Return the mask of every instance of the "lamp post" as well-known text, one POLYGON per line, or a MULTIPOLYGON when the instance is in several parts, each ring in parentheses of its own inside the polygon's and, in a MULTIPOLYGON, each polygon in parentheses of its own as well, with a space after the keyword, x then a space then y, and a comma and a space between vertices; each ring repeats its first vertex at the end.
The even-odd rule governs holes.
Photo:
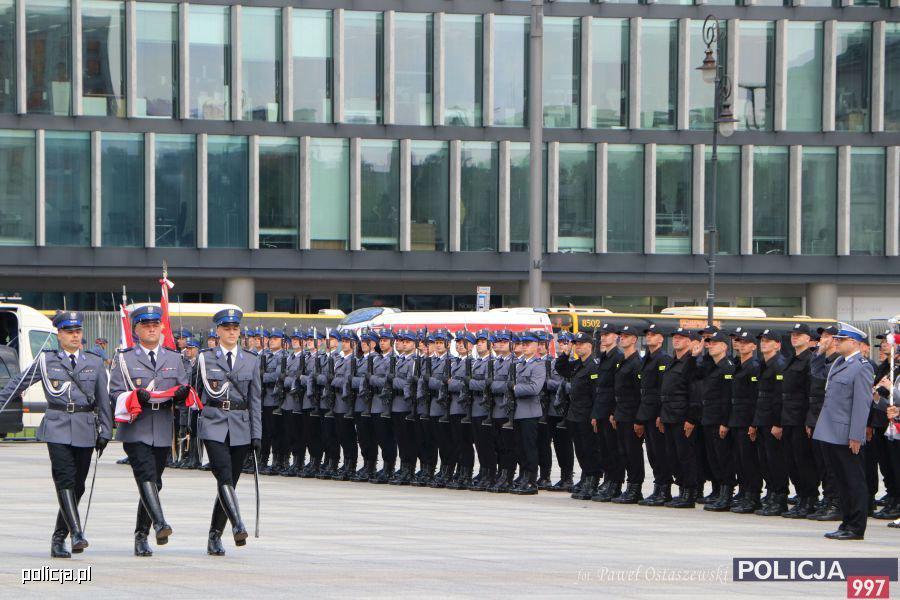
POLYGON ((707 292, 707 325, 713 327, 716 289, 716 260, 718 235, 717 220, 717 182, 718 136, 728 137, 733 133, 736 120, 733 114, 730 101, 731 93, 731 83, 722 59, 723 49, 726 37, 714 15, 708 15, 704 21, 703 34, 706 45, 705 55, 701 66, 697 67, 706 83, 714 83, 714 113, 711 164, 712 169, 710 190, 711 202, 709 218, 706 226, 707 238, 708 287, 707 292))
POLYGON ((543 142, 543 83, 542 79, 543 51, 543 0, 532 0, 531 8, 530 35, 529 49, 530 57, 529 90, 530 163, 529 240, 529 297, 531 307, 538 307, 542 302, 542 261, 543 247, 541 206, 543 197, 543 172, 542 150, 543 142))

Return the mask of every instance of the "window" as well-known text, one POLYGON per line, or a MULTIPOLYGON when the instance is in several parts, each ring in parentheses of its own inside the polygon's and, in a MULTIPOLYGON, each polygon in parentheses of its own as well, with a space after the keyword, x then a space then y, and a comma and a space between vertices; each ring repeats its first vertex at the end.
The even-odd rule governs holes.
POLYGON ((838 22, 835 27, 836 33, 835 131, 865 131, 869 129, 871 77, 871 28, 869 23, 860 23, 838 22))
POLYGON ((630 27, 628 19, 593 19, 591 28, 592 66, 591 78, 592 92, 591 118, 593 127, 614 128, 625 128, 628 122, 629 52, 629 43, 630 27))
POLYGON ((692 146, 669 146, 657 145, 656 184, 656 232, 655 253, 660 254, 691 254, 692 204, 692 146))
POLYGON ((420 141, 411 143, 411 250, 447 251, 448 247, 449 195, 449 151, 447 142, 430 142, 420 141))
POLYGON ((671 129, 675 127, 678 71, 677 66, 677 45, 678 37, 677 22, 673 20, 657 20, 647 19, 642 22, 641 49, 644 57, 652 57, 652 60, 643 60, 641 79, 641 110, 639 127, 645 129, 655 128, 662 129, 671 129))
POLYGON ((15 0, 0 0, 0 113, 16 113, 16 57, 15 47, 16 39, 16 17, 15 0))
POLYGON ((71 75, 71 18, 68 0, 29 0, 26 5, 26 103, 28 112, 66 116, 71 115, 71 98, 72 94, 71 75))
POLYGON ((528 112, 527 101, 527 92, 529 64, 529 18, 524 17, 496 15, 494 19, 494 63, 493 67, 494 81, 494 93, 493 122, 495 126, 525 127, 528 112))
POLYGON ((822 126, 823 48, 823 24, 815 22, 791 22, 787 24, 788 29, 785 39, 787 60, 786 95, 787 129, 791 131, 820 131, 822 126))
POLYGON ((141 2, 136 4, 136 15, 135 34, 136 54, 134 58, 136 65, 136 92, 134 112, 137 117, 150 117, 173 118, 178 116, 178 5, 141 2))
POLYGON ((885 179, 885 148, 856 147, 851 149, 850 214, 850 255, 861 255, 879 256, 884 254, 885 179))
POLYGON ((235 136, 208 136, 207 151, 208 184, 207 197, 207 244, 209 248, 248 248, 248 167, 247 138, 235 136))
MULTIPOLYGON (((716 223, 718 234, 717 250, 719 254, 739 255, 740 234, 741 178, 741 148, 737 146, 720 146, 718 150, 716 191, 716 223)), ((711 208, 713 200, 712 189, 713 164, 711 160, 712 148, 706 147, 705 188, 705 205, 706 223, 711 223, 711 208)))
POLYGON ((344 42, 345 46, 344 69, 344 122, 366 124, 382 123, 383 51, 383 13, 346 11, 344 18, 344 42))
POLYGON ((548 17, 544 22, 543 94, 544 106, 544 122, 546 127, 563 128, 577 128, 579 124, 581 39, 580 28, 580 20, 576 18, 548 17))
POLYGON ((739 27, 739 80, 733 91, 735 101, 734 108, 738 128, 750 130, 771 130, 773 122, 774 56, 774 23, 769 21, 741 21, 739 27))
POLYGON ((34 245, 35 241, 36 164, 35 134, 31 131, 0 130, 0 246, 11 246, 34 245))
POLYGON ((638 144, 622 145, 609 144, 607 155, 607 252, 618 252, 639 253, 643 252, 644 198, 644 147, 638 144))
POLYGON ((788 246, 788 208, 789 164, 788 147, 755 146, 753 159, 753 254, 786 254, 788 246))
POLYGON ((84 0, 82 7, 82 84, 83 96, 82 101, 83 115, 125 117, 125 60, 124 4, 120 2, 112 2, 104 0, 84 0))
POLYGON ((885 70, 884 109, 884 131, 900 131, 900 22, 885 23, 885 56, 884 60, 885 70))
POLYGON ((483 30, 482 17, 478 15, 446 15, 443 20, 444 52, 446 58, 444 72, 444 125, 480 127, 482 123, 483 55, 483 30))
MULTIPOLYGON (((530 200, 530 144, 526 142, 515 142, 510 144, 510 208, 509 212, 510 228, 510 251, 528 251, 530 238, 529 204, 530 200)), ((544 177, 546 182, 546 171, 544 177)))
POLYGON ((241 118, 247 120, 276 122, 280 119, 282 47, 282 26, 280 9, 244 7, 241 12, 241 118))
POLYGON ((399 241, 399 203, 400 187, 399 142, 390 140, 363 140, 360 147, 361 163, 361 179, 360 183, 361 205, 361 246, 363 250, 397 250, 399 241))
POLYGON ((230 9, 226 7, 191 4, 189 14, 189 71, 190 83, 189 87, 190 99, 189 114, 190 118, 215 120, 230 120, 231 57, 230 46, 230 9))
POLYGON ((102 133, 101 138, 101 240, 103 247, 140 247, 144 245, 144 143, 143 134, 125 133, 102 133))
POLYGON ((461 142, 461 203, 460 210, 461 232, 461 251, 496 251, 498 246, 498 148, 496 143, 488 142, 461 142))
POLYGON ((817 255, 834 255, 836 251, 837 195, 837 151, 833 148, 805 146, 802 151, 801 248, 802 254, 817 255))
POLYGON ((333 72, 332 37, 332 12, 327 10, 307 10, 294 8, 293 15, 292 58, 293 62, 293 117, 295 121, 302 122, 328 123, 332 120, 333 72))
POLYGON ((45 239, 47 246, 88 246, 91 242, 91 192, 90 185, 91 163, 91 146, 89 133, 73 132, 55 132, 48 131, 45 135, 45 239))
MULTIPOLYGON (((705 57, 706 45, 703 32, 704 21, 692 20, 690 24, 690 63, 687 75, 688 79, 688 96, 689 100, 688 117, 690 129, 707 130, 711 129, 714 118, 714 111, 715 85, 704 81, 701 73, 697 68, 705 57)), ((718 43, 722 46, 718 56, 716 52, 716 44, 712 46, 713 58, 727 64, 727 48, 728 40, 725 34, 727 21, 719 21, 721 36, 718 43)))
POLYGON ((310 164, 310 216, 311 248, 316 249, 344 250, 348 247, 349 231, 349 185, 350 171, 349 142, 345 139, 314 139, 309 142, 310 164))
POLYGON ((594 144, 559 144, 558 235, 558 247, 560 252, 593 252, 595 247, 596 165, 596 153, 594 144))
POLYGON ((193 135, 172 135, 156 134, 155 139, 155 225, 156 247, 194 247, 196 243, 197 173, 196 143, 193 135))
POLYGON ((395 17, 395 36, 400 42, 395 53, 394 89, 395 93, 395 122, 398 124, 432 126, 433 38, 433 18, 432 14, 397 13, 395 17))
POLYGON ((296 248, 298 235, 299 185, 299 146, 296 138, 270 138, 260 137, 259 142, 259 248, 296 248))

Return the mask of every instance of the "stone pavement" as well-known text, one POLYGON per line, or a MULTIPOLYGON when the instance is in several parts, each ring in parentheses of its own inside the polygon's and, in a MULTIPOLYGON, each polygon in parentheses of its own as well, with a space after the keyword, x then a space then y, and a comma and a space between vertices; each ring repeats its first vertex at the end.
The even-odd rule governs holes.
POLYGON ((46 450, 42 444, 1 442, 0 451, 0 597, 47 598, 86 592, 93 598, 250 598, 277 597, 332 598, 511 597, 722 598, 728 596, 787 598, 815 595, 822 598, 846 598, 845 583, 797 582, 735 583, 731 581, 731 557, 898 557, 900 531, 886 528, 883 521, 870 520, 865 542, 833 542, 821 536, 837 524, 682 510, 573 501, 566 494, 544 493, 530 497, 275 477, 261 477, 262 509, 260 539, 253 539, 254 503, 252 476, 243 476, 238 487, 244 519, 252 535, 245 548, 235 548, 229 536, 224 538, 227 556, 207 557, 204 546, 216 487, 210 472, 167 470, 161 495, 166 516, 175 531, 168 545, 156 548, 152 559, 132 556, 132 536, 137 495, 129 467, 113 464, 123 454, 118 444, 111 444, 100 463, 93 503, 86 531, 91 547, 71 560, 49 559, 49 540, 56 509, 46 450), (91 568, 90 583, 22 583, 22 569, 44 567, 91 568))

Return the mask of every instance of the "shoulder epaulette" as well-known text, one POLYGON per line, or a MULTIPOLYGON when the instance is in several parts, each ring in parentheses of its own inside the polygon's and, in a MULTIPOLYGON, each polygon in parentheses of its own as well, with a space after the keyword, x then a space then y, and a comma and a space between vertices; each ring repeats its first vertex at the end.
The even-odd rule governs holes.
POLYGON ((132 351, 135 348, 131 347, 127 347, 129 348, 119 349, 117 349, 117 353, 124 353, 132 351))
POLYGON ((217 349, 217 347, 209 347, 201 349, 201 352, 209 352, 213 351, 217 349))
POLYGON ((245 350, 244 351, 255 356, 259 356, 259 354, 257 351, 249 349, 245 350))
POLYGON ((95 356, 101 359, 102 360, 104 360, 104 357, 98 353, 92 350, 84 350, 85 353, 88 354, 95 356))

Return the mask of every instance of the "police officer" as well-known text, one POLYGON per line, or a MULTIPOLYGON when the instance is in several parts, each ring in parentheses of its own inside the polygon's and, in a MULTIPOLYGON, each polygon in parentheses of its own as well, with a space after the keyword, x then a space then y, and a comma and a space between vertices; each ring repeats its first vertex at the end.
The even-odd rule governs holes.
POLYGON ((471 427, 479 464, 479 470, 468 489, 474 491, 486 491, 494 485, 498 468, 498 450, 493 428, 483 424, 488 417, 488 409, 492 396, 492 385, 494 374, 494 366, 491 348, 493 337, 488 330, 484 329, 476 333, 475 358, 472 367, 472 375, 469 385, 473 398, 471 427))
POLYGON ((443 328, 434 333, 434 351, 431 359, 430 378, 422 384, 428 386, 431 396, 430 406, 420 405, 420 414, 429 416, 422 425, 425 430, 429 432, 439 452, 441 467, 437 475, 428 482, 429 487, 442 488, 453 481, 458 456, 458 452, 454 444, 450 425, 449 414, 452 403, 449 391, 449 383, 453 365, 448 346, 451 339, 450 332, 443 328))
POLYGON ((325 338, 326 345, 325 354, 322 358, 323 366, 321 371, 317 378, 317 384, 321 390, 318 407, 321 419, 322 436, 325 460, 315 478, 322 479, 331 479, 337 473, 340 460, 340 440, 338 436, 334 409, 337 401, 336 390, 333 386, 334 380, 338 370, 343 361, 341 349, 342 335, 340 331, 332 329, 325 338))
POLYGON ((508 421, 509 385, 515 370, 514 364, 516 360, 511 350, 513 335, 509 330, 499 330, 494 334, 493 347, 497 355, 493 362, 493 377, 490 383, 492 407, 489 415, 491 419, 482 421, 482 426, 490 426, 493 430, 493 437, 497 444, 500 473, 495 480, 494 484, 488 491, 495 493, 506 493, 512 488, 517 464, 515 435, 512 429, 503 427, 508 421))
MULTIPOLYGON (((199 408, 195 405, 179 408, 179 415, 183 419, 180 424, 179 438, 182 444, 182 460, 175 464, 176 468, 196 469, 201 467, 201 460, 199 435, 199 408)), ((183 354, 185 358, 185 369, 192 386, 196 388, 198 375, 197 362, 200 349, 200 341, 192 335, 187 341, 183 354)))
POLYGON ((471 486, 474 467, 474 442, 471 424, 474 398, 470 388, 474 364, 474 360, 471 354, 476 341, 476 335, 466 330, 456 331, 455 339, 458 358, 454 360, 448 385, 451 399, 450 412, 450 429, 452 437, 452 446, 455 450, 458 476, 445 487, 451 489, 465 490, 471 486))
POLYGON ((325 350, 318 347, 324 339, 324 335, 314 328, 307 331, 306 340, 306 348, 305 373, 299 375, 295 387, 300 390, 305 390, 301 408, 303 419, 303 428, 309 449, 310 461, 303 469, 300 476, 304 478, 316 478, 322 465, 323 452, 322 419, 319 407, 320 387, 318 383, 318 375, 324 370, 326 358, 325 350))
POLYGON ((394 395, 391 410, 394 434, 396 439, 401 465, 399 470, 389 483, 395 485, 410 485, 414 476, 417 460, 416 431, 416 421, 411 411, 415 408, 421 357, 416 348, 418 337, 416 333, 409 330, 400 330, 395 334, 398 353, 396 364, 396 373, 392 380, 394 395))
POLYGON ((643 356, 640 375, 641 387, 641 400, 636 416, 637 421, 634 425, 635 434, 640 438, 645 436, 648 460, 654 475, 654 487, 651 494, 637 503, 643 506, 662 506, 671 499, 672 471, 666 449, 664 433, 657 426, 657 419, 660 414, 660 392, 663 374, 672 361, 672 357, 663 348, 665 338, 659 326, 655 323, 650 323, 643 333, 647 351, 643 356))
POLYGON ((515 370, 515 378, 510 380, 510 391, 515 400, 515 406, 507 406, 509 418, 513 423, 519 459, 522 466, 522 476, 518 486, 510 490, 510 494, 533 495, 539 492, 536 484, 538 465, 538 450, 537 446, 538 422, 542 415, 540 394, 545 385, 546 369, 544 362, 538 355, 538 344, 539 338, 534 332, 526 331, 518 337, 522 348, 522 356, 515 370))
POLYGON ((614 413, 608 418, 617 436, 619 449, 623 456, 628 482, 625 492, 616 497, 610 497, 611 501, 620 504, 636 504, 643 499, 642 488, 645 474, 642 436, 637 435, 634 428, 641 399, 641 379, 642 361, 637 349, 637 331, 631 325, 624 325, 618 329, 619 347, 623 355, 614 376, 615 402, 614 413))
POLYGON ((215 347, 218 343, 218 336, 215 329, 210 329, 209 335, 206 340, 206 345, 209 349, 215 347))
POLYGON ((741 486, 740 499, 731 506, 730 511, 739 514, 750 514, 761 508, 760 498, 762 482, 759 457, 758 438, 750 436, 750 428, 754 421, 758 396, 758 383, 760 363, 756 356, 757 340, 750 331, 743 330, 734 337, 734 346, 737 353, 737 362, 732 383, 732 405, 728 420, 727 433, 732 437, 737 478, 741 486))
POLYGON ((375 360, 381 356, 374 350, 378 344, 378 336, 374 332, 364 331, 359 336, 359 344, 360 348, 356 358, 356 375, 353 379, 352 386, 355 391, 354 424, 361 454, 363 458, 363 466, 355 473, 351 474, 351 480, 361 482, 368 481, 370 477, 375 475, 378 456, 378 445, 375 433, 374 419, 371 411, 375 403, 374 392, 370 393, 372 376, 374 372, 375 360))
POLYGON ((818 499, 818 480, 811 445, 811 441, 806 432, 805 424, 809 401, 810 377, 810 361, 813 354, 809 348, 811 339, 809 327, 804 323, 797 323, 792 327, 790 335, 794 353, 783 369, 782 394, 781 436, 789 475, 798 495, 798 501, 796 505, 781 516, 788 518, 804 518, 815 510, 815 505, 818 499))
POLYGON ((376 438, 382 459, 382 469, 371 474, 368 479, 371 484, 386 484, 394 477, 397 455, 397 443, 394 433, 394 425, 392 417, 392 407, 395 395, 394 380, 397 373, 399 354, 394 348, 395 341, 393 332, 385 328, 376 333, 379 352, 373 360, 373 372, 370 379, 370 385, 373 390, 372 404, 370 409, 376 438))
POLYGON ((856 328, 843 323, 834 337, 840 357, 834 362, 827 379, 825 400, 813 436, 826 444, 825 449, 830 464, 834 469, 841 506, 843 520, 838 530, 824 535, 829 539, 846 540, 860 540, 864 537, 868 507, 868 493, 860 449, 865 445, 865 430, 871 404, 874 373, 871 363, 860 353, 860 344, 866 340, 866 335, 856 328))
MULTIPOLYGON (((571 492, 574 485, 573 477, 575 456, 571 432, 568 427, 563 412, 568 402, 568 382, 562 378, 556 369, 557 358, 554 358, 549 354, 549 343, 541 345, 539 352, 543 354, 544 360, 549 362, 550 370, 546 385, 550 398, 550 404, 547 413, 547 426, 549 438, 552 442, 560 470, 560 479, 549 487, 549 491, 566 492, 571 492)), ((571 352, 571 334, 561 331, 557 338, 557 349, 558 354, 571 352)), ((546 465, 548 477, 552 467, 552 458, 549 445, 545 449, 547 456, 541 458, 541 466, 542 472, 546 465)))
POLYGON ((826 382, 831 367, 839 355, 833 337, 839 329, 833 325, 825 328, 819 328, 817 332, 820 337, 816 353, 810 360, 810 396, 806 419, 806 436, 811 439, 812 448, 819 479, 822 483, 823 497, 823 506, 813 513, 807 515, 807 519, 821 521, 830 521, 841 520, 841 515, 836 484, 833 471, 826 460, 824 443, 813 438, 814 429, 824 403, 826 382))
POLYGON ((781 352, 781 332, 766 328, 758 337, 762 360, 761 360, 758 387, 757 405, 753 425, 750 429, 751 439, 760 438, 760 460, 766 485, 766 495, 762 500, 762 507, 754 513, 763 516, 779 516, 787 510, 788 476, 785 461, 780 426, 782 411, 782 385, 785 360, 781 352))
POLYGON ((199 359, 200 380, 204 406, 201 416, 201 435, 209 457, 212 471, 217 481, 217 497, 214 503, 208 539, 207 554, 219 556, 226 554, 221 539, 227 517, 231 524, 236 547, 245 545, 248 534, 242 520, 235 490, 246 455, 251 451, 258 453, 261 448, 262 425, 261 410, 261 388, 259 358, 254 352, 239 349, 241 310, 223 309, 213 316, 220 342, 218 347, 205 350, 199 359))
POLYGON ((304 374, 306 354, 304 346, 305 332, 295 327, 290 334, 290 353, 287 358, 286 365, 286 374, 284 382, 285 397, 281 407, 288 447, 292 456, 292 461, 289 467, 283 471, 280 475, 296 477, 300 475, 304 467, 307 443, 303 425, 302 400, 303 402, 302 387, 298 387, 298 379, 304 374))
POLYGON ((592 425, 598 438, 600 457, 605 480, 591 500, 603 502, 608 502, 620 495, 625 476, 624 461, 617 437, 610 420, 615 408, 615 373, 624 355, 617 345, 618 339, 616 328, 608 323, 604 323, 596 333, 599 337, 599 348, 597 353, 598 365, 596 388, 596 394, 592 411, 592 425))
POLYGON ((81 349, 83 316, 81 312, 58 312, 52 321, 58 332, 59 350, 44 349, 29 368, 11 379, 0 393, 0 408, 15 397, 21 397, 39 378, 47 401, 47 408, 36 435, 38 441, 46 442, 51 464, 51 473, 57 494, 59 508, 54 531, 51 538, 51 558, 71 558, 65 542, 67 536, 71 536, 72 552, 79 553, 89 546, 83 534, 77 505, 85 490, 85 481, 89 471, 92 451, 96 449, 99 457, 112 436, 112 413, 107 392, 107 374, 101 356, 81 349))
POLYGON ((110 397, 116 399, 118 405, 136 397, 141 410, 135 417, 132 412, 130 422, 120 422, 116 434, 128 456, 140 494, 136 520, 134 552, 136 556, 153 556, 148 542, 149 529, 152 524, 158 546, 166 544, 173 530, 165 520, 159 498, 159 491, 162 487, 162 476, 171 448, 173 425, 173 404, 184 403, 190 391, 188 380, 180 354, 161 345, 161 311, 157 305, 146 305, 132 311, 131 322, 137 343, 132 347, 119 352, 111 370, 109 387, 110 397), (151 391, 163 392, 176 389, 172 398, 151 398, 151 391))
POLYGON ((334 391, 334 404, 332 410, 337 439, 343 454, 343 465, 332 474, 332 479, 347 481, 355 474, 358 457, 357 437, 353 421, 353 413, 355 405, 350 388, 351 384, 353 366, 357 356, 356 350, 358 339, 353 331, 340 331, 340 338, 341 347, 339 353, 335 355, 334 364, 334 376, 331 381, 331 385, 334 391))
POLYGON ((716 497, 705 504, 704 510, 719 512, 730 511, 732 504, 732 498, 736 484, 733 445, 733 437, 728 428, 733 396, 732 385, 735 371, 735 367, 729 355, 728 339, 720 330, 708 335, 706 341, 712 366, 703 378, 701 426, 704 432, 703 439, 706 449, 706 456, 711 468, 713 479, 720 485, 716 497))

